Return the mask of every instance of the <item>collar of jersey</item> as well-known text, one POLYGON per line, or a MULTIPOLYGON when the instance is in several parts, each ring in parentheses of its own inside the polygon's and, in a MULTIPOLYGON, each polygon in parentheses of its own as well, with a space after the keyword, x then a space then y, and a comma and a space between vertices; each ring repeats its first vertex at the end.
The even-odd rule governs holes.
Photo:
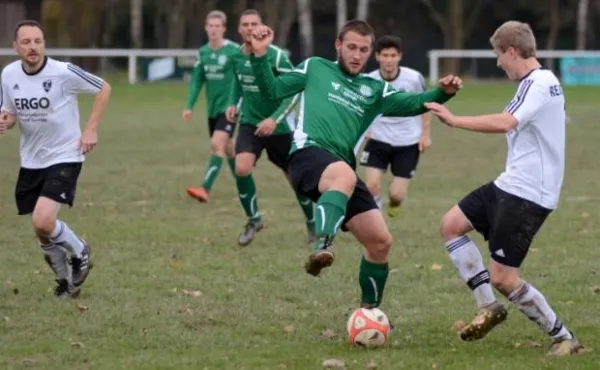
POLYGON ((30 73, 26 71, 23 65, 24 64, 21 64, 23 72, 27 75, 30 76, 34 76, 40 73, 45 67, 48 61, 48 58, 49 57, 45 56, 42 64, 38 70, 34 72, 30 73))
POLYGON ((520 82, 527 78, 528 77, 535 71, 542 69, 541 65, 540 67, 537 67, 528 72, 528 73, 521 78, 520 78, 519 82, 520 82))

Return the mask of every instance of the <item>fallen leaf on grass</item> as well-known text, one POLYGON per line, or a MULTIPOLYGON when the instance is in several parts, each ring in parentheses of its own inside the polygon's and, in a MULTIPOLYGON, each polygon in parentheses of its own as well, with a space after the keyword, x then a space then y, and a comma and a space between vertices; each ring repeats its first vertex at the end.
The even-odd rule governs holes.
POLYGON ((522 344, 518 342, 514 344, 514 347, 519 348, 531 348, 529 349, 536 348, 541 348, 542 346, 543 345, 539 343, 534 341, 528 341, 527 343, 523 344, 522 344))
POLYGON ((437 364, 432 364, 432 369, 437 370, 439 368, 437 364))
POLYGON ((190 315, 194 312, 188 307, 184 307, 180 309, 177 311, 181 314, 190 314, 190 315))
POLYGON ((322 367, 325 369, 329 369, 342 370, 347 369, 343 360, 333 359, 329 359, 324 361, 323 360, 322 367))
POLYGON ((28 358, 23 358, 21 362, 24 364, 35 364, 36 362, 36 360, 28 358))
POLYGON ((366 370, 374 370, 378 369, 378 365, 376 361, 372 360, 370 360, 366 365, 366 370))
POLYGON ((453 331, 457 331, 458 332, 462 330, 466 325, 466 324, 464 321, 460 320, 454 323, 451 328, 453 331))
POLYGON ((415 267, 418 269, 423 269, 424 267, 424 266, 420 264, 416 264, 415 267))
POLYGON ((434 264, 431 266, 431 270, 436 271, 437 271, 441 270, 443 266, 439 264, 434 264))
POLYGON ((201 296, 203 294, 199 291, 189 291, 184 289, 183 291, 182 289, 182 293, 186 295, 189 295, 196 298, 201 296))
POLYGON ((539 250, 538 248, 530 248, 530 251, 535 253, 536 252, 540 251, 539 250))
POLYGON ((185 266, 183 262, 171 261, 171 263, 170 264, 173 269, 178 270, 182 270, 185 266))
POLYGON ((84 305, 80 303, 78 303, 77 307, 80 312, 83 312, 89 310, 89 307, 84 305))
POLYGON ((291 333, 295 332, 296 329, 294 325, 288 325, 283 328, 283 329, 285 333, 291 333))
POLYGON ((4 316, 3 318, 5 322, 9 322, 10 320, 11 319, 7 316, 4 316))
POLYGON ((84 344, 81 342, 72 342, 69 344, 73 347, 80 348, 85 348, 84 344))
POLYGON ((321 334, 321 338, 324 339, 333 339, 337 337, 337 333, 330 329, 325 329, 321 334))
POLYGON ((581 217, 585 219, 585 218, 589 218, 590 214, 586 212, 583 212, 581 215, 581 217))
POLYGON ((598 285, 594 287, 593 290, 594 293, 600 294, 600 285, 598 285))

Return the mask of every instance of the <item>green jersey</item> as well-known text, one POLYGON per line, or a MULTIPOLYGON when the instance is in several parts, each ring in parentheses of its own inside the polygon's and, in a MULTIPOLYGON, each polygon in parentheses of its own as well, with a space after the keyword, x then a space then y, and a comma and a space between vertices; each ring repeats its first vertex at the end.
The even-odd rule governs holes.
POLYGON ((427 111, 423 104, 427 102, 444 103, 452 97, 439 89, 432 89, 420 94, 401 92, 385 81, 377 80, 364 74, 354 76, 346 74, 337 63, 317 57, 307 59, 291 72, 278 77, 273 76, 266 56, 258 57, 252 55, 251 61, 261 93, 266 97, 273 99, 280 99, 301 93, 297 125, 295 130, 291 153, 299 149, 309 146, 320 147, 356 168, 356 160, 353 149, 358 140, 378 115, 400 116, 405 117, 420 115, 427 111))
POLYGON ((231 41, 225 40, 222 46, 214 51, 208 43, 201 47, 198 52, 198 59, 194 67, 187 99, 186 109, 193 109, 203 84, 206 83, 207 114, 209 118, 214 118, 226 111, 228 100, 230 86, 234 79, 234 73, 230 61, 233 56, 239 53, 239 45, 231 41))
MULTIPOLYGON (((242 97, 240 112, 240 123, 255 126, 265 119, 270 118, 277 122, 277 126, 273 134, 276 135, 291 132, 293 129, 288 122, 286 118, 290 114, 298 99, 298 96, 290 95, 285 99, 279 98, 270 98, 265 96, 259 90, 257 78, 254 73, 250 60, 250 55, 240 52, 232 58, 233 67, 236 77, 232 87, 229 101, 229 105, 236 105, 242 97)), ((290 72, 294 68, 284 51, 274 46, 270 46, 265 57, 265 68, 268 68, 271 74, 277 76, 290 72)))

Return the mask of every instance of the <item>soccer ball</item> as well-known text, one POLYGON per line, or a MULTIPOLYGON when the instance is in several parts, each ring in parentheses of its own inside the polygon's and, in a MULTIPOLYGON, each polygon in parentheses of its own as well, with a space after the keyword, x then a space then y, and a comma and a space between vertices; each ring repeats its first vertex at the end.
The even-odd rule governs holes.
POLYGON ((348 338, 350 344, 363 347, 370 348, 383 346, 386 342, 390 332, 391 326, 386 314, 378 308, 359 308, 354 311, 348 320, 347 325, 348 338))

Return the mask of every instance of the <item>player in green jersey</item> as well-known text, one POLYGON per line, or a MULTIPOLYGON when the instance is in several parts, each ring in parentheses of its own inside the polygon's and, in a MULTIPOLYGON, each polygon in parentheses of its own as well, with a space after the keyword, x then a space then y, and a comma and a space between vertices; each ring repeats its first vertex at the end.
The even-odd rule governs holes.
MULTIPOLYGON (((231 63, 236 77, 232 85, 228 108, 226 113, 229 120, 233 121, 238 114, 240 125, 236 142, 236 171, 241 203, 249 219, 240 235, 238 243, 243 246, 251 243, 256 233, 263 228, 263 222, 258 210, 256 190, 253 181, 247 181, 258 159, 265 150, 270 161, 286 173, 288 168, 288 153, 291 147, 293 123, 290 116, 298 98, 294 96, 284 99, 266 99, 260 92, 250 62, 250 43, 253 30, 262 24, 260 15, 256 10, 250 9, 242 13, 239 25, 239 31, 244 41, 241 52, 232 57, 231 63), (257 127, 262 124, 268 125, 274 129, 266 136, 257 127), (238 113, 237 103, 241 97, 242 102, 238 113)), ((293 67, 284 51, 274 46, 269 46, 266 55, 268 68, 278 75, 291 71, 293 67)), ((310 198, 299 195, 297 199, 305 216, 309 243, 314 242, 314 205, 310 198)))
POLYGON ((273 37, 272 31, 266 26, 259 27, 253 34, 251 63, 261 92, 268 99, 279 99, 301 93, 299 120, 295 131, 289 166, 289 177, 297 192, 307 195, 317 203, 315 218, 317 241, 305 267, 309 274, 316 276, 333 262, 332 242, 339 229, 349 230, 366 249, 360 264, 359 282, 362 293, 361 307, 376 307, 380 305, 389 272, 388 255, 393 240, 382 214, 363 181, 357 178, 354 146, 376 116, 380 114, 394 116, 413 116, 425 113, 424 103, 433 101, 442 103, 450 99, 461 86, 462 82, 458 77, 446 76, 440 80, 440 87, 418 94, 400 92, 386 82, 361 74, 373 49, 374 33, 369 24, 359 19, 347 22, 340 31, 335 43, 339 61, 333 62, 317 57, 308 58, 290 73, 275 77, 270 69, 265 56, 273 37))
MULTIPOLYGON (((197 62, 194 67, 189 89, 186 107, 181 117, 188 122, 192 117, 192 111, 202 87, 206 85, 206 109, 207 113, 212 155, 208 164, 201 187, 188 187, 187 192, 190 196, 203 202, 207 202, 210 198, 209 194, 225 159, 235 177, 235 156, 233 136, 236 124, 227 120, 225 116, 231 84, 235 77, 229 61, 235 55, 239 53, 239 44, 233 42, 224 38, 226 27, 226 15, 222 11, 214 10, 207 15, 205 28, 209 41, 199 49, 197 62)), ((248 181, 252 181, 251 177, 248 181)))

